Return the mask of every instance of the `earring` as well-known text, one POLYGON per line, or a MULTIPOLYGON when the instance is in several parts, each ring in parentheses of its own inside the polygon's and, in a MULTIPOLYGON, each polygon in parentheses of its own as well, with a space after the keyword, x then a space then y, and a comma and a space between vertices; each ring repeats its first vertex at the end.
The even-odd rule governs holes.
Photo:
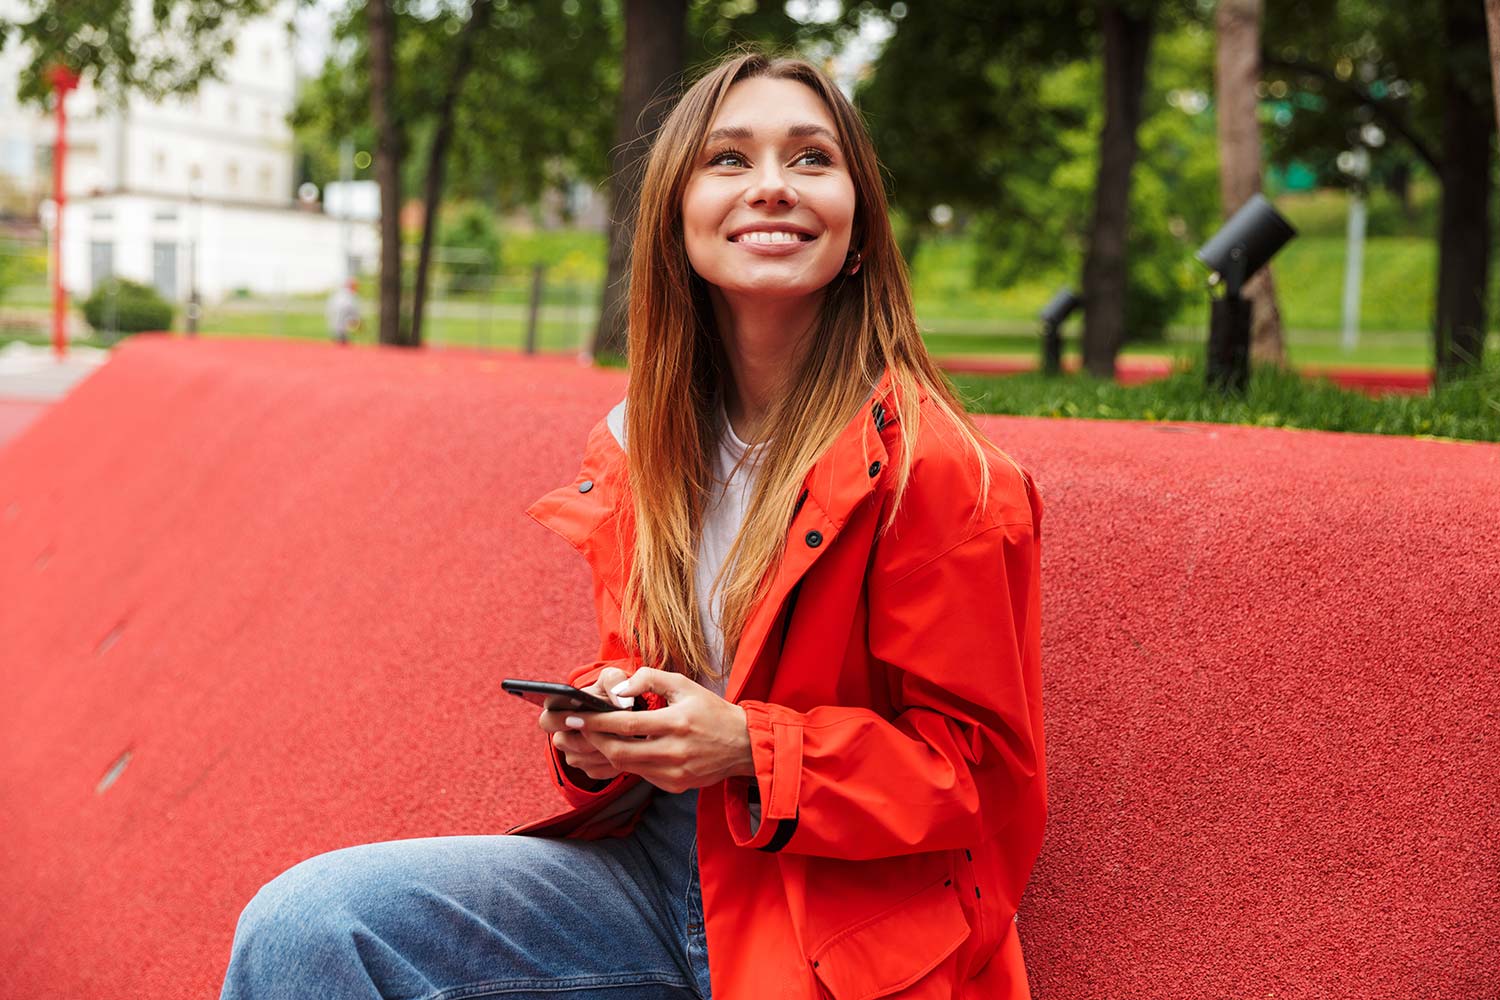
POLYGON ((849 257, 846 257, 846 261, 851 262, 851 266, 847 267, 846 274, 851 277, 858 272, 862 263, 862 253, 856 252, 849 257))

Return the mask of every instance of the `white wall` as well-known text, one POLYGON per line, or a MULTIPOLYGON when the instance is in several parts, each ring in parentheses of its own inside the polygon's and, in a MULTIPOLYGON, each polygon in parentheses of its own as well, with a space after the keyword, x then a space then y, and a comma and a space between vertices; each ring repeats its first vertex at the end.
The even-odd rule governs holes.
MULTIPOLYGON (((133 195, 111 195, 69 201, 64 217, 63 267, 64 283, 76 300, 87 296, 94 286, 94 244, 108 244, 112 274, 149 284, 157 284, 157 247, 166 248, 174 300, 185 301, 189 290, 189 269, 196 253, 196 283, 201 300, 216 303, 242 288, 259 295, 322 293, 334 288, 343 278, 339 220, 319 213, 292 209, 133 195)), ((370 223, 353 223, 350 228, 352 253, 369 269, 377 264, 379 248, 378 230, 370 223)))

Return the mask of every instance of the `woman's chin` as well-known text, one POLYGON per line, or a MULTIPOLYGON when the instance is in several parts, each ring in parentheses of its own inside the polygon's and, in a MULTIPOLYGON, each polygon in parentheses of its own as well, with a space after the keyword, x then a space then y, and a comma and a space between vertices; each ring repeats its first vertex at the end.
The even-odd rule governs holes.
POLYGON ((742 272, 721 283, 707 279, 711 285, 715 285, 725 294, 732 297, 749 296, 776 299, 794 299, 814 295, 824 290, 831 281, 834 275, 824 279, 803 272, 795 275, 779 274, 767 270, 762 273, 746 274, 742 272))

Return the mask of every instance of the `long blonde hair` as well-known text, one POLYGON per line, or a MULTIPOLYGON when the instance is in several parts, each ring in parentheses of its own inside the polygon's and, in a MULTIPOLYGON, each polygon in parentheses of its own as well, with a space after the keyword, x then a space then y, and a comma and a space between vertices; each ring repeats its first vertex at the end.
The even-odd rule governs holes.
MULTIPOLYGON (((789 373, 764 425, 776 429, 758 456, 758 473, 742 526, 713 587, 722 594, 723 670, 729 670, 746 623, 780 558, 804 476, 867 400, 888 366, 903 438, 915 441, 920 387, 959 431, 978 459, 980 504, 990 488, 985 451, 999 452, 971 423, 951 386, 928 356, 916 323, 907 273, 891 229, 878 161, 862 117, 824 73, 802 60, 746 51, 723 60, 690 87, 660 126, 645 169, 635 231, 629 301, 626 436, 635 528, 633 559, 622 600, 622 612, 643 663, 674 669, 698 679, 714 676, 695 596, 697 549, 706 505, 714 494, 722 380, 728 376, 705 281, 691 269, 683 239, 682 196, 708 132, 731 86, 742 80, 760 77, 801 82, 819 95, 833 117, 857 198, 850 248, 862 254, 862 267, 852 277, 843 270, 827 287, 801 363, 789 373)), ((911 450, 900 448, 890 515, 880 530, 890 527, 911 472, 911 450)))

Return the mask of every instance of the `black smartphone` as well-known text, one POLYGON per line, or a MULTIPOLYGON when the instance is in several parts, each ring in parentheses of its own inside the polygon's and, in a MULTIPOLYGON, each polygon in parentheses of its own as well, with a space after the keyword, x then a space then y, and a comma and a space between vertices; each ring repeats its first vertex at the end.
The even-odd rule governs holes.
MULTIPOLYGON (((617 711, 621 709, 613 703, 566 684, 542 681, 514 679, 504 679, 501 686, 504 690, 546 709, 554 711, 617 711)), ((638 706, 643 705, 644 699, 636 698, 634 703, 638 706)))

